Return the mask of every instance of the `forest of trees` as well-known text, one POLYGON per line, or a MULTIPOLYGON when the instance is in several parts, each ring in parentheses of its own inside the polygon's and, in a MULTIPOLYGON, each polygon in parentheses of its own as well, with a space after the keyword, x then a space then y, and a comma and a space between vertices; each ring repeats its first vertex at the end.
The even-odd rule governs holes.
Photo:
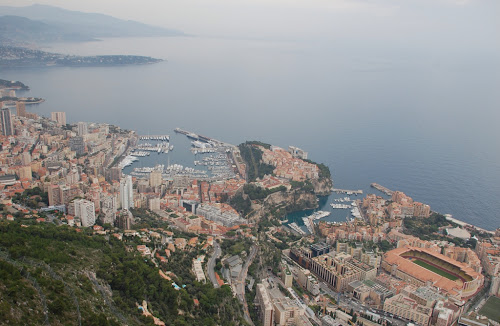
POLYGON ((37 224, 21 226, 21 223, 0 221, 0 319, 12 324, 43 324, 45 319, 44 306, 47 307, 48 322, 67 325, 77 325, 79 310, 83 325, 147 325, 153 323, 153 319, 142 316, 136 306, 146 299, 150 311, 168 325, 235 325, 244 324, 241 306, 227 286, 216 289, 209 284, 197 283, 191 271, 193 253, 180 252, 172 256, 168 266, 178 277, 175 281, 186 286, 180 290, 175 290, 170 282, 160 277, 158 269, 150 259, 141 256, 131 247, 113 237, 93 236, 68 227, 49 224, 37 224), (106 298, 107 288, 111 290, 110 297, 106 298), (199 305, 195 305, 194 299, 198 299, 199 305), (97 278, 92 281, 92 274, 97 278))

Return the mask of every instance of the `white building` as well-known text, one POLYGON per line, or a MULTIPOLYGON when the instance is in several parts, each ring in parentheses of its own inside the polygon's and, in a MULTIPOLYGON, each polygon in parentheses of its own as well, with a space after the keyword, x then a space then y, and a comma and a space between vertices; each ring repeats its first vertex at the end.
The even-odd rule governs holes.
POLYGON ((160 210, 160 198, 150 198, 148 202, 148 208, 153 211, 160 210))
POLYGON ((80 218, 83 227, 88 227, 94 225, 96 220, 95 216, 95 212, 94 203, 90 201, 83 199, 79 199, 74 201, 75 212, 75 216, 79 218, 80 218))
POLYGON ((86 122, 78 122, 77 126, 78 130, 78 136, 82 136, 82 137, 88 133, 88 126, 86 122))
POLYGON ((120 198, 121 208, 124 209, 128 209, 132 207, 134 207, 133 194, 133 190, 132 177, 129 175, 120 181, 120 198))

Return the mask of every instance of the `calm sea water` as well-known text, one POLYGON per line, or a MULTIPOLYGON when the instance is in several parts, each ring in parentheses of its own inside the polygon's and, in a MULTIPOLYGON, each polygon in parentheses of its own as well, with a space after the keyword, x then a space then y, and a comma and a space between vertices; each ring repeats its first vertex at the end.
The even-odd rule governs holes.
MULTIPOLYGON (((117 124, 144 134, 173 134, 173 128, 180 127, 235 144, 255 139, 281 146, 295 145, 307 150, 311 159, 329 165, 336 187, 374 192, 368 185, 374 181, 394 190, 402 190, 416 200, 430 204, 432 209, 487 229, 500 227, 500 91, 500 64, 498 58, 477 58, 470 55, 441 56, 430 51, 418 53, 368 48, 346 44, 326 44, 318 42, 277 42, 186 37, 178 38, 107 39, 101 42, 73 44, 56 44, 44 50, 73 54, 132 54, 158 57, 168 60, 154 65, 121 67, 12 69, 0 71, 0 78, 23 81, 31 87, 30 96, 43 96, 47 102, 28 109, 48 117, 52 111, 67 111, 68 122, 85 121, 99 121, 117 124)), ((344 220, 346 212, 335 212, 333 220, 344 220)), ((175 150, 169 158, 175 164, 175 150)), ((190 161, 184 154, 179 160, 190 161)))

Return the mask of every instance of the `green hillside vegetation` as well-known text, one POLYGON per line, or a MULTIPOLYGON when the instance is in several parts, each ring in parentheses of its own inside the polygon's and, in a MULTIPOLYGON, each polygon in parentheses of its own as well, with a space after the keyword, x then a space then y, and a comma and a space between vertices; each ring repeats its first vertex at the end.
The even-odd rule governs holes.
POLYGON ((19 87, 20 89, 25 90, 29 90, 29 87, 21 82, 19 81, 12 81, 1 79, 0 80, 0 89, 3 88, 19 87))
POLYGON ((258 178, 263 178, 265 174, 271 175, 274 170, 274 166, 267 164, 262 162, 262 157, 263 151, 256 146, 257 145, 263 146, 265 148, 270 148, 270 145, 254 141, 249 141, 242 144, 238 145, 241 155, 247 166, 248 180, 250 182, 254 182, 258 178))
POLYGON ((413 217, 408 217, 403 220, 403 224, 405 228, 405 233, 413 235, 418 237, 424 240, 428 240, 432 238, 434 233, 438 232, 440 227, 445 226, 450 224, 442 214, 433 213, 429 218, 413 217))
POLYGON ((1 221, 0 226, 0 321, 10 325, 44 324, 61 325, 78 325, 80 319, 82 325, 153 325, 153 319, 142 316, 137 307, 143 300, 147 301, 150 312, 168 325, 243 325, 241 307, 227 286, 215 290, 210 284, 201 284, 195 281, 191 271, 192 259, 198 252, 176 252, 170 259, 166 270, 172 270, 179 278, 174 280, 180 285, 185 284, 185 288, 175 291, 170 282, 162 278, 152 260, 140 256, 135 249, 135 244, 129 246, 113 237, 93 236, 68 227, 43 224, 23 226, 19 223, 1 221), (194 298, 200 302, 199 306, 194 305, 194 298))
POLYGON ((245 184, 243 190, 244 188, 244 191, 250 198, 252 200, 264 199, 265 198, 271 194, 281 191, 286 191, 286 187, 284 186, 280 186, 270 190, 271 189, 267 189, 254 185, 256 184, 245 184))

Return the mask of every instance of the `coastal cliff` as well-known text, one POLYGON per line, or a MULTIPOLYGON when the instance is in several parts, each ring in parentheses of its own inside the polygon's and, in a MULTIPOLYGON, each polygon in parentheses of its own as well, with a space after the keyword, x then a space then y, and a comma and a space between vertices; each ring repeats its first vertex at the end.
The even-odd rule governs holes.
POLYGON ((305 192, 301 190, 293 190, 291 191, 282 191, 271 194, 262 200, 252 201, 251 206, 251 213, 246 217, 258 221, 264 217, 273 217, 279 219, 283 219, 286 214, 296 211, 315 208, 318 206, 316 194, 305 192))
POLYGON ((329 195, 332 191, 333 184, 328 166, 294 156, 286 150, 260 142, 247 142, 238 146, 246 166, 248 184, 243 187, 242 191, 231 199, 231 205, 245 217, 251 219, 259 220, 264 217, 273 217, 277 219, 283 219, 289 213, 318 207, 317 196, 329 195))
POLYGON ((323 178, 325 179, 317 180, 312 180, 311 182, 314 189, 314 193, 319 196, 325 196, 329 195, 332 191, 333 187, 333 183, 332 179, 331 179, 323 178))

